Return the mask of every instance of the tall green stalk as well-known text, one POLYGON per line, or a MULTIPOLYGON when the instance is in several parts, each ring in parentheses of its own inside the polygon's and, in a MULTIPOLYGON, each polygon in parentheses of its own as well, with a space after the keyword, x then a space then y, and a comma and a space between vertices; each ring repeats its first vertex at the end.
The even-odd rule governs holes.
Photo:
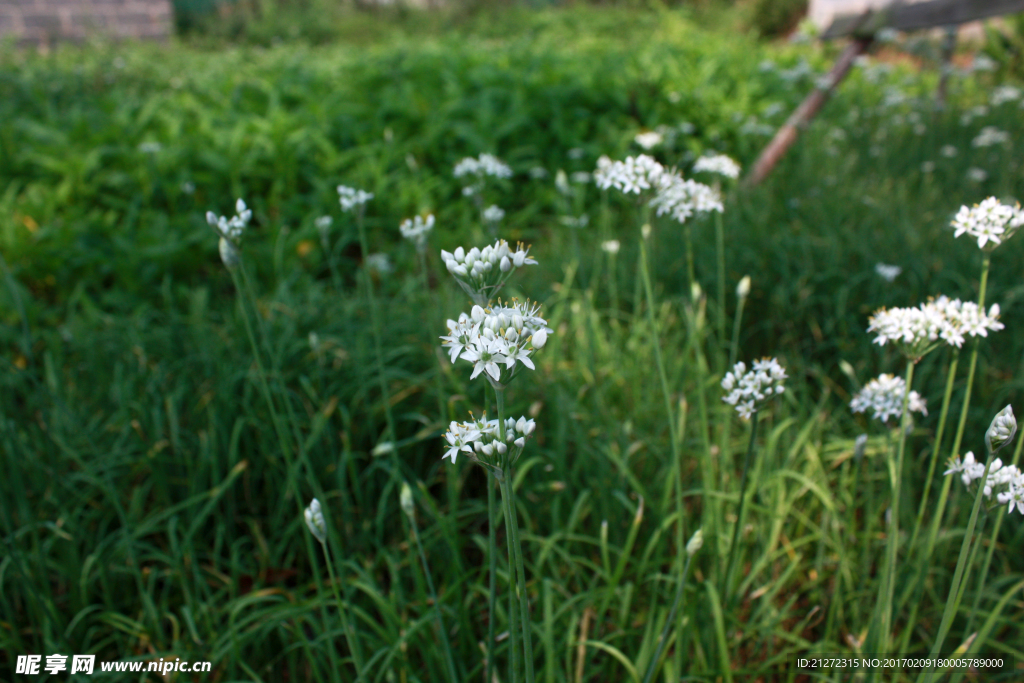
POLYGON ((384 368, 382 335, 377 304, 373 289, 373 283, 365 260, 369 253, 368 243, 364 223, 364 208, 360 206, 356 218, 357 227, 362 255, 364 260, 362 271, 373 332, 376 357, 378 378, 385 414, 388 434, 387 438, 392 464, 392 473, 397 487, 401 481, 400 463, 397 456, 396 443, 397 436, 391 405, 390 394, 385 377, 384 368))
POLYGON ((724 247, 724 237, 723 214, 715 211, 715 226, 716 238, 718 294, 717 306, 718 310, 718 348, 721 349, 725 343, 727 331, 726 326, 725 262, 724 247))
POLYGON ((339 592, 338 583, 333 567, 333 559, 328 543, 325 539, 321 544, 324 551, 332 588, 337 602, 347 643, 352 654, 357 674, 357 681, 364 681, 364 662, 359 642, 347 618, 346 613, 350 605, 346 591, 346 598, 344 602, 339 592))
POLYGON ((736 522, 732 536, 726 571, 724 575, 723 596, 726 605, 730 604, 732 570, 736 559, 739 533, 743 522, 743 514, 745 506, 747 481, 749 468, 754 452, 758 424, 759 412, 753 412, 752 425, 741 477, 739 505, 736 522))
POLYGON ((908 362, 905 380, 905 391, 902 404, 899 441, 896 464, 894 468, 891 458, 887 460, 892 490, 891 516, 887 532, 887 547, 885 573, 879 592, 880 611, 880 621, 872 624, 873 635, 868 640, 869 644, 876 644, 872 651, 880 653, 889 653, 892 634, 893 600, 899 541, 899 514, 902 480, 902 474, 907 434, 912 420, 908 409, 915 362, 908 362))

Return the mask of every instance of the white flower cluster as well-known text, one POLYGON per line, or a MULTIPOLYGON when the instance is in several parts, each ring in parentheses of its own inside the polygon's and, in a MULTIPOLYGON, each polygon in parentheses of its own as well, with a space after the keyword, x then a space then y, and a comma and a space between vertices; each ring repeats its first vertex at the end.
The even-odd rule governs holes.
POLYGON ((405 219, 400 225, 400 229, 402 236, 413 242, 418 250, 423 251, 426 246, 428 233, 433 229, 435 222, 434 214, 429 214, 425 220, 420 216, 416 216, 411 219, 405 219))
POLYGON ((488 420, 485 413, 482 419, 465 423, 451 422, 448 432, 443 436, 449 447, 443 458, 450 458, 454 465, 459 452, 467 452, 472 459, 479 461, 482 457, 489 464, 494 464, 492 460, 495 454, 504 455, 511 449, 510 463, 514 464, 525 447, 526 438, 535 432, 535 421, 521 416, 518 420, 510 417, 505 420, 504 441, 501 437, 498 420, 488 420))
POLYGON ((879 262, 875 266, 875 272, 886 281, 891 283, 901 274, 902 270, 901 266, 887 264, 879 262))
POLYGON ((339 185, 337 188, 341 209, 346 212, 350 211, 354 208, 362 205, 374 198, 374 195, 365 191, 339 185))
POLYGON ((987 314, 975 303, 949 299, 944 295, 913 308, 880 309, 869 320, 868 332, 878 333, 873 342, 882 345, 894 342, 909 359, 918 360, 935 347, 940 340, 960 349, 965 339, 964 335, 987 337, 988 331, 999 331, 1005 327, 999 320, 999 304, 993 304, 987 314))
POLYGON ((978 239, 978 248, 986 248, 986 243, 991 242, 989 248, 993 249, 1003 241, 1010 238, 1024 223, 1024 212, 1019 205, 1011 206, 1002 203, 994 197, 990 197, 972 207, 962 206, 954 218, 951 224, 955 231, 953 237, 957 238, 965 233, 978 239))
POLYGON ((505 211, 496 205, 492 205, 483 211, 482 216, 483 220, 492 223, 498 223, 506 216, 505 211))
POLYGON ((664 175, 659 183, 657 194, 650 203, 651 207, 656 209, 657 216, 668 214, 679 223, 683 223, 693 215, 715 211, 722 213, 724 209, 720 196, 713 188, 673 173, 664 175))
POLYGON ((626 194, 640 194, 646 190, 656 189, 659 180, 666 172, 663 166, 650 156, 642 154, 636 157, 629 157, 624 161, 613 161, 606 156, 599 157, 593 178, 598 187, 603 190, 614 188, 626 194))
POLYGON ((663 136, 659 133, 655 131, 646 131, 637 134, 634 138, 634 142, 645 150, 649 150, 661 144, 664 140, 663 136))
MULTIPOLYGON (((903 403, 906 392, 906 383, 904 379, 890 374, 883 374, 872 380, 856 394, 850 404, 851 410, 855 413, 861 413, 871 409, 873 413, 873 418, 886 422, 892 417, 902 417, 903 403)), ((907 406, 909 413, 918 412, 927 416, 925 401, 917 391, 911 391, 907 397, 907 406)))
POLYGON ((210 211, 206 212, 206 219, 209 225, 215 229, 221 237, 237 243, 252 217, 252 211, 248 209, 244 201, 240 197, 236 202, 236 215, 229 219, 223 216, 218 217, 214 212, 210 211))
POLYGON ((741 417, 748 420, 759 405, 776 395, 784 392, 783 380, 788 377, 775 358, 766 358, 754 362, 751 370, 747 371, 746 365, 742 362, 736 363, 731 372, 727 373, 721 384, 724 390, 730 393, 722 401, 734 406, 741 417))
POLYGON ((1021 99, 1023 92, 1018 88, 1011 85, 1003 85, 994 89, 990 97, 990 104, 994 107, 999 106, 1005 103, 1021 99))
POLYGON ((441 337, 453 363, 460 357, 474 364, 474 369, 470 379, 474 379, 484 371, 493 381, 503 385, 511 381, 522 365, 534 371, 535 366, 529 354, 544 347, 548 335, 554 331, 547 327, 547 321, 539 316, 540 306, 527 301, 523 303, 513 300, 510 305, 499 304, 486 308, 476 305, 472 309, 470 314, 462 313, 457 320, 447 320, 449 335, 441 337))
POLYGON ((704 156, 697 160, 693 168, 693 172, 705 172, 717 174, 733 179, 738 178, 741 169, 738 163, 726 155, 714 155, 704 156))
POLYGON ((682 224, 694 214, 714 211, 723 212, 723 206, 719 194, 709 186, 684 178, 675 170, 667 170, 657 161, 646 155, 629 157, 624 161, 613 161, 604 155, 599 159, 597 169, 592 176, 600 189, 614 188, 626 194, 640 194, 651 189, 655 194, 649 203, 659 216, 667 214, 682 224))
POLYGON ((513 252, 505 240, 497 240, 493 246, 485 246, 482 250, 474 247, 467 252, 460 246, 452 253, 442 249, 441 256, 447 269, 477 305, 484 305, 495 296, 513 271, 525 265, 534 265, 538 262, 528 255, 529 247, 524 248, 521 242, 513 252))
POLYGON ((470 158, 464 158, 455 165, 453 173, 456 178, 471 175, 481 178, 488 176, 499 178, 509 178, 513 175, 511 168, 498 158, 490 154, 484 153, 479 155, 478 159, 470 158))
MULTIPOLYGON (((1000 504, 1008 504, 1008 512, 1013 512, 1014 508, 1024 515, 1024 475, 1019 468, 1013 465, 1003 465, 1001 458, 995 458, 990 464, 988 476, 983 486, 984 495, 990 499, 993 492, 997 491, 997 499, 1000 504)), ((974 481, 982 478, 985 467, 984 463, 976 460, 973 452, 968 452, 962 460, 958 457, 949 462, 949 469, 945 470, 945 475, 954 474, 959 474, 965 486, 970 486, 974 481)))
POLYGON ((1010 135, 1005 131, 1003 131, 993 126, 985 126, 972 141, 972 147, 979 148, 1000 145, 1006 145, 1010 140, 1010 135))

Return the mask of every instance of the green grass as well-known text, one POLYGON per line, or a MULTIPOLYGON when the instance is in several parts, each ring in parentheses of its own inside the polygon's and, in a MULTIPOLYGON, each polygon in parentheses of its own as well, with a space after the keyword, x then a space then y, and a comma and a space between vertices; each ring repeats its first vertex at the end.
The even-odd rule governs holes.
MULTIPOLYGON (((705 546, 694 558, 680 608, 681 643, 671 629, 659 680, 800 680, 796 656, 847 652, 868 626, 884 568, 888 433, 846 407, 855 390, 882 371, 904 374, 898 354, 871 344, 866 318, 880 306, 912 306, 935 294, 974 300, 982 258, 968 238, 954 240, 947 223, 962 203, 1024 196, 1019 154, 1024 127, 1015 101, 962 125, 961 115, 986 99, 993 84, 983 75, 955 80, 949 111, 931 113, 935 76, 897 69, 876 79, 857 69, 762 188, 726 192, 726 311, 732 319, 735 286, 745 273, 754 280, 741 327, 739 359, 778 356, 790 375, 785 395, 760 418, 731 595, 721 590, 750 428, 723 410, 719 383, 727 361, 715 337, 717 270, 712 221, 693 224, 696 276, 708 296, 705 327, 690 329, 684 235, 673 223, 656 221, 650 253, 656 309, 649 312, 639 274, 639 219, 634 205, 585 185, 570 185, 590 224, 577 233, 558 222, 566 207, 553 182, 556 172, 592 171, 600 154, 623 158, 639 130, 692 123, 658 158, 685 166, 705 149, 729 153, 748 167, 767 140, 752 124, 778 125, 814 83, 780 76, 806 58, 820 73, 832 53, 704 31, 682 13, 577 10, 509 14, 450 31, 391 33, 357 44, 209 49, 189 45, 64 48, 46 56, 7 52, 0 73, 0 250, 12 274, 0 289, 0 666, 13 671, 17 654, 96 653, 99 660, 175 658, 213 661, 214 673, 176 680, 259 681, 350 681, 352 653, 323 560, 297 511, 316 495, 324 505, 347 612, 373 681, 447 681, 434 589, 461 681, 483 678, 480 642, 487 638, 487 507, 483 471, 468 462, 442 463, 441 433, 485 402, 483 386, 439 353, 445 320, 468 307, 435 254, 488 240, 450 169, 462 157, 492 151, 517 173, 492 196, 508 212, 502 237, 529 242, 538 261, 504 293, 543 301, 552 334, 534 372, 507 391, 508 414, 537 414, 538 429, 517 469, 516 487, 538 678, 547 682, 642 680, 676 593, 681 542, 704 524, 705 546), (431 589, 385 453, 373 452, 388 434, 356 224, 337 210, 338 183, 375 192, 365 217, 370 251, 389 253, 396 270, 373 278, 401 471, 412 486, 431 589), (228 213, 239 195, 255 210, 242 254, 255 285, 255 317, 267 332, 259 350, 298 459, 283 455, 230 277, 221 264, 204 212, 228 213), (399 221, 426 210, 436 215, 425 288, 415 249, 399 237, 399 221), (683 456, 673 463, 665 400, 651 345, 658 338, 683 456), (335 283, 312 220, 334 215, 335 283), (1011 146, 973 149, 970 142, 986 124, 1011 132, 1011 146), (879 261, 904 267, 892 285, 873 273, 879 261), (919 99, 884 107, 893 88, 919 99), (598 245, 612 237, 623 243, 613 260, 598 245), (854 438, 869 433, 863 461, 854 457, 854 438), (964 178, 970 166, 988 171, 980 184, 964 178), (706 375, 694 365, 696 348, 708 359, 706 375), (699 415, 700 377, 710 415, 699 415)), ((1021 517, 1003 520, 984 583, 979 582, 983 545, 942 653, 949 654, 977 630, 976 651, 1024 663, 1021 517)), ((1021 399, 1024 339, 1018 328, 1024 260, 1018 236, 993 253, 986 300, 1000 303, 1007 328, 982 342, 962 451, 983 452, 983 432, 997 410, 1021 399)), ((973 499, 956 480, 921 591, 902 598, 920 568, 904 534, 896 574, 895 641, 916 607, 906 652, 926 656, 937 635, 973 499)), ((930 403, 907 442, 899 529, 908 535, 920 505, 950 354, 940 349, 915 368, 915 387, 930 403)), ((498 633, 508 628, 506 559, 499 553, 498 633)), ((968 354, 964 352, 951 403, 959 415, 968 354)), ((984 542, 1002 511, 982 512, 984 542)), ((496 655, 503 681, 509 638, 496 655)))

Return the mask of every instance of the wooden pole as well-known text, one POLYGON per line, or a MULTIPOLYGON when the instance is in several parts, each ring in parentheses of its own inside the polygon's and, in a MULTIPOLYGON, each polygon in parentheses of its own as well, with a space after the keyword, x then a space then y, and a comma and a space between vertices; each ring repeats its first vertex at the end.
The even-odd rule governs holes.
POLYGON ((843 52, 829 73, 819 82, 817 87, 799 106, 780 129, 756 161, 750 174, 744 183, 750 187, 759 184, 772 170, 796 139, 800 129, 804 128, 823 106, 832 92, 848 73, 856 58, 864 52, 872 42, 873 37, 855 38, 843 52))

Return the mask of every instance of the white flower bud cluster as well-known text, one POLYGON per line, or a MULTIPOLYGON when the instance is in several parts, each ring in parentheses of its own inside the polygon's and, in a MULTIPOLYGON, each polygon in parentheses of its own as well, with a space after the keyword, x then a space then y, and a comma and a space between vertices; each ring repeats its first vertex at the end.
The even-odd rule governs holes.
POLYGON ((487 176, 506 179, 511 178, 513 174, 510 167, 494 155, 483 153, 476 159, 467 157, 458 162, 454 168, 453 174, 457 178, 469 175, 482 179, 487 176))
POLYGON ((719 155, 711 155, 703 156, 693 165, 693 173, 704 172, 716 174, 733 179, 738 178, 741 170, 739 164, 726 155, 717 154, 719 155))
POLYGON ((535 366, 529 355, 546 344, 547 336, 553 332, 539 315, 540 306, 527 301, 523 303, 513 300, 510 305, 497 305, 486 309, 478 305, 474 306, 470 314, 462 313, 458 320, 448 320, 449 335, 440 337, 443 346, 447 347, 451 361, 461 358, 474 364, 472 380, 484 371, 495 382, 505 385, 513 379, 522 365, 534 371, 535 366))
POLYGON ((730 393, 721 400, 734 406, 741 417, 748 420, 755 411, 758 405, 762 404, 775 395, 783 393, 784 389, 783 382, 787 377, 785 371, 774 357, 754 361, 751 371, 747 371, 746 365, 742 362, 736 363, 732 371, 727 373, 721 384, 724 390, 730 393))
POLYGON ((944 295, 913 308, 880 309, 869 320, 868 332, 878 333, 873 342, 882 345, 891 342, 896 343, 910 360, 918 360, 935 347, 940 340, 960 349, 967 333, 971 336, 987 336, 989 330, 998 331, 1003 329, 1004 325, 998 321, 999 304, 992 305, 987 314, 973 302, 963 302, 958 299, 951 300, 944 295))
POLYGON ((986 442, 990 453, 996 452, 1008 444, 1013 438, 1017 430, 1017 423, 1011 407, 1012 406, 1008 405, 996 415, 986 433, 986 442))
POLYGON ((497 464, 496 459, 507 455, 511 464, 516 462, 525 447, 526 439, 534 433, 536 426, 534 420, 523 417, 517 419, 509 417, 505 420, 504 439, 501 438, 498 419, 488 420, 485 413, 482 419, 465 423, 451 422, 448 432, 444 436, 449 448, 442 459, 448 456, 454 465, 459 452, 467 452, 475 460, 483 460, 489 464, 497 464))
MULTIPOLYGON (((873 418, 886 422, 892 417, 900 418, 902 414, 904 396, 906 392, 906 383, 904 379, 890 374, 883 374, 872 380, 857 393, 849 405, 854 413, 863 413, 870 409, 873 413, 873 418)), ((911 391, 907 398, 910 413, 917 412, 927 416, 925 401, 917 391, 911 391)))
POLYGON ((413 242, 418 250, 423 251, 427 243, 427 236, 434 226, 435 222, 435 217, 430 213, 425 220, 420 216, 416 216, 411 219, 405 219, 400 225, 400 229, 402 236, 413 242))
POLYGON ((314 498, 304 512, 305 521, 310 531, 319 542, 324 543, 326 540, 326 526, 320 503, 318 499, 314 498))
POLYGON ((339 196, 339 202, 342 210, 346 212, 363 205, 375 197, 374 195, 365 191, 339 185, 337 189, 339 196))
POLYGON ((992 249, 1011 237, 1024 223, 1024 212, 1019 205, 1011 206, 1002 203, 994 197, 990 197, 972 207, 962 206, 954 218, 951 224, 955 231, 953 237, 957 238, 965 233, 977 239, 979 248, 987 248, 992 249))
POLYGON ((206 212, 206 219, 209 225, 215 229, 222 238, 225 238, 236 244, 238 243, 244 230, 247 226, 252 216, 252 211, 248 209, 244 201, 240 197, 236 202, 236 215, 229 219, 223 216, 218 217, 211 211, 206 212))
POLYGON ((525 265, 536 265, 537 261, 529 256, 529 248, 519 243, 513 252, 505 240, 497 240, 493 246, 485 246, 482 250, 474 247, 467 252, 460 246, 453 252, 442 250, 441 255, 446 267, 476 304, 483 305, 494 297, 514 270, 525 265))

